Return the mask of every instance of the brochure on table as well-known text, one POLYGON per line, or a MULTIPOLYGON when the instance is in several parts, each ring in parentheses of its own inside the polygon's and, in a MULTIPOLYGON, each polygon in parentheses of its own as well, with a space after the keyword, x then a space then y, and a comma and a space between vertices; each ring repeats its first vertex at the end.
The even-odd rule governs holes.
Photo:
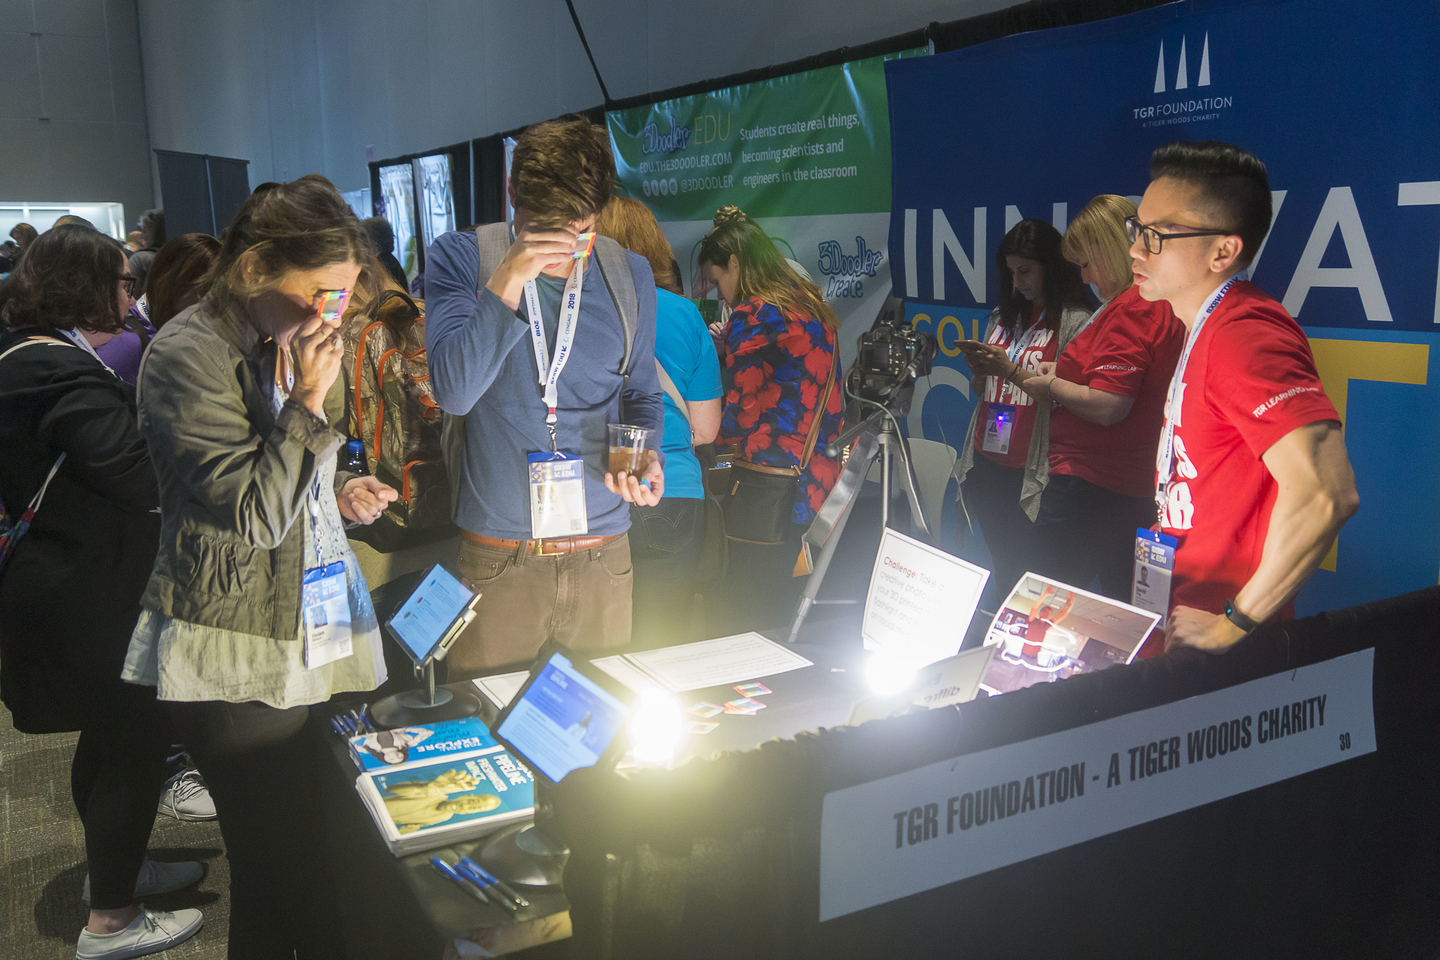
POLYGON ((982 690, 994 695, 1131 662, 1147 637, 1160 621, 1160 615, 1028 572, 1017 583, 990 624, 984 644, 997 649, 981 683, 982 690))
POLYGON ((867 597, 862 632, 865 649, 891 653, 918 667, 957 655, 989 575, 989 571, 888 527, 882 536, 867 597))
MULTIPOLYGON (((614 655, 593 660, 594 665, 641 695, 648 689, 659 689, 673 693, 733 684, 767 677, 812 665, 808 659, 756 633, 749 633, 624 655, 614 655)), ((506 706, 528 677, 528 670, 475 679, 473 683, 498 709, 506 706)))

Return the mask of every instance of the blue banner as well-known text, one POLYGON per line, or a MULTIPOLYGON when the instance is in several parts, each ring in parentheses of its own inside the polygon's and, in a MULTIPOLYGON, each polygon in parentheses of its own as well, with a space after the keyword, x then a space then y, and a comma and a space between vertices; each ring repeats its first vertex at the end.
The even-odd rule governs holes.
POLYGON ((1431 347, 1440 331, 1440 8, 1433 0, 1395 0, 1381 5, 1328 0, 1202 2, 1191 0, 1090 24, 1018 35, 948 54, 886 63, 893 149, 892 278, 917 326, 939 335, 942 350, 933 379, 920 382, 910 432, 960 446, 973 404, 956 340, 981 333, 996 296, 995 249, 1007 230, 1025 216, 1049 220, 1063 232, 1070 216, 1100 192, 1139 197, 1147 185, 1149 153, 1168 140, 1223 140, 1243 146, 1268 164, 1276 219, 1251 271, 1253 282, 1285 305, 1307 330, 1326 389, 1342 415, 1363 504, 1298 600, 1302 614, 1371 600, 1435 584, 1440 573, 1440 504, 1433 478, 1440 474, 1440 381, 1431 369, 1431 347))

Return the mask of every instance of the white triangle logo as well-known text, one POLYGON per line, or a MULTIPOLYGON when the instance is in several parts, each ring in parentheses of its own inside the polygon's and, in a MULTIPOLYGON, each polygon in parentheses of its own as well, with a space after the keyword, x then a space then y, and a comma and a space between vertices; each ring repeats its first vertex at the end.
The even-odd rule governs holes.
POLYGON ((1186 42, 1184 37, 1182 37, 1182 44, 1178 59, 1177 74, 1174 89, 1178 91, 1188 88, 1188 78, 1186 52, 1186 42))
POLYGON ((1166 92, 1164 68, 1164 46, 1163 41, 1161 42, 1155 81, 1154 93, 1162 93, 1166 92))
POLYGON ((1208 30, 1205 36, 1201 64, 1198 77, 1197 86, 1206 86, 1210 85, 1210 68, 1208 38, 1208 30))

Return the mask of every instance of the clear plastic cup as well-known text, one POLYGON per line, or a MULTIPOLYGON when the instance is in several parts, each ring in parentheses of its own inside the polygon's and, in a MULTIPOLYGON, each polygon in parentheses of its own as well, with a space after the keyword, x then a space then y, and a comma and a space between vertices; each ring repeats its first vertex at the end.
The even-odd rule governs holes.
POLYGON ((656 430, 639 426, 608 423, 609 446, 608 471, 612 474, 617 475, 622 472, 636 475, 642 474, 646 466, 654 456, 651 446, 656 430))

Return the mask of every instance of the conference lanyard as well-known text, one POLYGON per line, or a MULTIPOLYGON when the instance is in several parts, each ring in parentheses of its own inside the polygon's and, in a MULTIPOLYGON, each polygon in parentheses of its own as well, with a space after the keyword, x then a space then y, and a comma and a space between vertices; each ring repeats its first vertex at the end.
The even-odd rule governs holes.
POLYGON ((78 329, 61 329, 60 332, 93 357, 111 374, 115 375, 114 370, 101 358, 96 350, 78 329))
POLYGON ((1240 279, 1238 275, 1232 277, 1216 291, 1201 309, 1190 332, 1168 389, 1161 437, 1157 453, 1157 485, 1155 497, 1160 525, 1163 527, 1168 498, 1168 490, 1174 458, 1175 429, 1180 412, 1176 405, 1183 402, 1184 376, 1192 350, 1198 339, 1206 322, 1228 292, 1240 279))
POLYGON ((1012 364, 1018 363, 1025 350, 1029 348, 1041 331, 1046 312, 1042 311, 1040 315, 1029 328, 1023 336, 1017 336, 1013 343, 1006 349, 1007 357, 1012 364))
POLYGON ((552 452, 558 451, 556 432, 558 397, 558 380, 571 354, 580 310, 585 263, 585 258, 574 259, 574 266, 562 295, 555 353, 552 360, 547 344, 537 287, 535 279, 527 281, 524 288, 527 310, 540 384, 544 386, 543 401, 547 408, 546 422, 552 445, 552 452))

